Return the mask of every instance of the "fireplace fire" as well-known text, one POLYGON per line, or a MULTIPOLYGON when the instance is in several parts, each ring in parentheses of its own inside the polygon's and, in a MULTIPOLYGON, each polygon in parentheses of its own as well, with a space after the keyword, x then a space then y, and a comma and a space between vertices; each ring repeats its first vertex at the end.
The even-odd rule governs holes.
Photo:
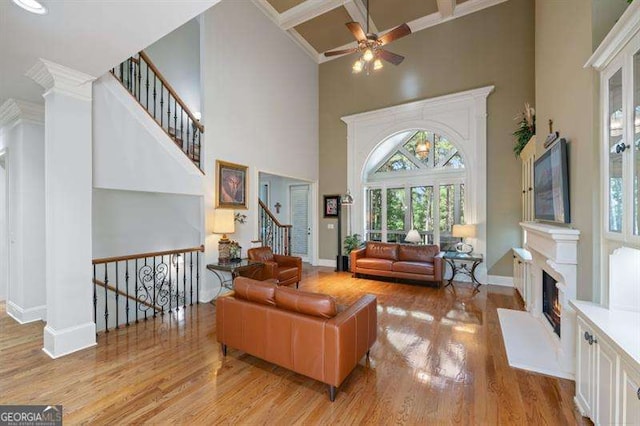
POLYGON ((560 337, 561 333, 561 308, 558 297, 557 281, 545 271, 543 271, 543 281, 542 285, 543 299, 543 313, 553 328, 554 332, 560 337))

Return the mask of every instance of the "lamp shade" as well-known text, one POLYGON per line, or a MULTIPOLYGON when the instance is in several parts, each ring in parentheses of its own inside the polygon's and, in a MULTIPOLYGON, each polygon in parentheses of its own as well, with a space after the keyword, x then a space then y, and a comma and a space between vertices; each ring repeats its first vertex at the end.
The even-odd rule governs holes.
POLYGON ((411 229, 408 233, 405 238, 405 242, 414 243, 418 243, 422 242, 422 239, 418 231, 414 229, 411 229))
POLYGON ((213 233, 220 234, 234 233, 235 231, 234 210, 220 209, 216 209, 214 212, 213 229, 213 233))
POLYGON ((471 224, 464 225, 460 224, 454 224, 452 231, 452 236, 458 238, 474 238, 476 235, 476 226, 471 224))

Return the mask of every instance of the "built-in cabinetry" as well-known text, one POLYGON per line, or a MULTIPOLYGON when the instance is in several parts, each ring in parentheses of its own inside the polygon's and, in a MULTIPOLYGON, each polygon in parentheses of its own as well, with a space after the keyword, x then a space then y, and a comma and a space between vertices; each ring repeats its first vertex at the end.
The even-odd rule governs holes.
POLYGON ((534 193, 533 189, 534 185, 534 165, 536 157, 536 138, 534 135, 521 152, 519 156, 522 162, 522 221, 526 222, 535 220, 534 213, 534 193))
POLYGON ((584 415, 589 416, 596 425, 625 424, 640 425, 640 250, 640 212, 640 1, 634 1, 627 9, 587 63, 600 72, 600 104, 602 132, 600 136, 602 223, 601 256, 603 279, 601 297, 603 305, 577 301, 571 302, 577 313, 576 342, 576 403, 584 415))
POLYGON ((607 425, 618 424, 635 425, 640 424, 640 374, 638 368, 640 357, 640 335, 637 326, 640 321, 640 313, 624 311, 613 311, 589 302, 574 302, 570 303, 577 313, 576 370, 576 392, 575 401, 583 415, 590 417, 596 425, 607 425))
POLYGON ((530 273, 529 271, 532 258, 530 253, 526 250, 522 248, 513 248, 513 269, 514 273, 513 280, 514 286, 521 296, 523 300, 526 309, 528 310, 528 306, 530 298, 529 294, 531 286, 530 279, 530 273))

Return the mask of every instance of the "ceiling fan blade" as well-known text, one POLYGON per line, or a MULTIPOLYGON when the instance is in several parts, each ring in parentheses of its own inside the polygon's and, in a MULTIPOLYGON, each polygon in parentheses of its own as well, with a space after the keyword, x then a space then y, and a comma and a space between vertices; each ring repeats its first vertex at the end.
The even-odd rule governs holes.
POLYGON ((403 56, 399 55, 396 54, 383 49, 381 49, 377 51, 378 56, 379 56, 386 61, 391 63, 395 65, 400 65, 398 64, 402 63, 405 58, 403 56))
POLYGON ((359 49, 355 48, 351 48, 351 49, 338 50, 325 52, 324 55, 326 57, 338 56, 339 55, 348 54, 356 52, 359 49))
POLYGON ((393 41, 411 34, 411 30, 409 26, 405 23, 404 23, 385 34, 379 38, 381 45, 383 46, 393 41))
POLYGON ((359 22, 349 22, 345 24, 352 33, 358 42, 359 41, 366 40, 366 35, 359 22))

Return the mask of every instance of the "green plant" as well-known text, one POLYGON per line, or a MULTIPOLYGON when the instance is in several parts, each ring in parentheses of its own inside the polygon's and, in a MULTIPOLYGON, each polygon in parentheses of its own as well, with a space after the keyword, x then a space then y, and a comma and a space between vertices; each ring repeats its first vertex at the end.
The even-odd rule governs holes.
POLYGON ((513 150, 516 156, 518 156, 535 133, 535 124, 536 120, 535 111, 528 103, 525 103, 525 108, 523 112, 517 115, 514 119, 519 121, 517 130, 513 134, 516 138, 515 144, 513 150))
POLYGON ((360 238, 360 234, 352 234, 354 235, 349 235, 344 238, 344 245, 343 245, 345 252, 346 255, 348 255, 354 250, 359 248, 363 246, 363 242, 360 238))

